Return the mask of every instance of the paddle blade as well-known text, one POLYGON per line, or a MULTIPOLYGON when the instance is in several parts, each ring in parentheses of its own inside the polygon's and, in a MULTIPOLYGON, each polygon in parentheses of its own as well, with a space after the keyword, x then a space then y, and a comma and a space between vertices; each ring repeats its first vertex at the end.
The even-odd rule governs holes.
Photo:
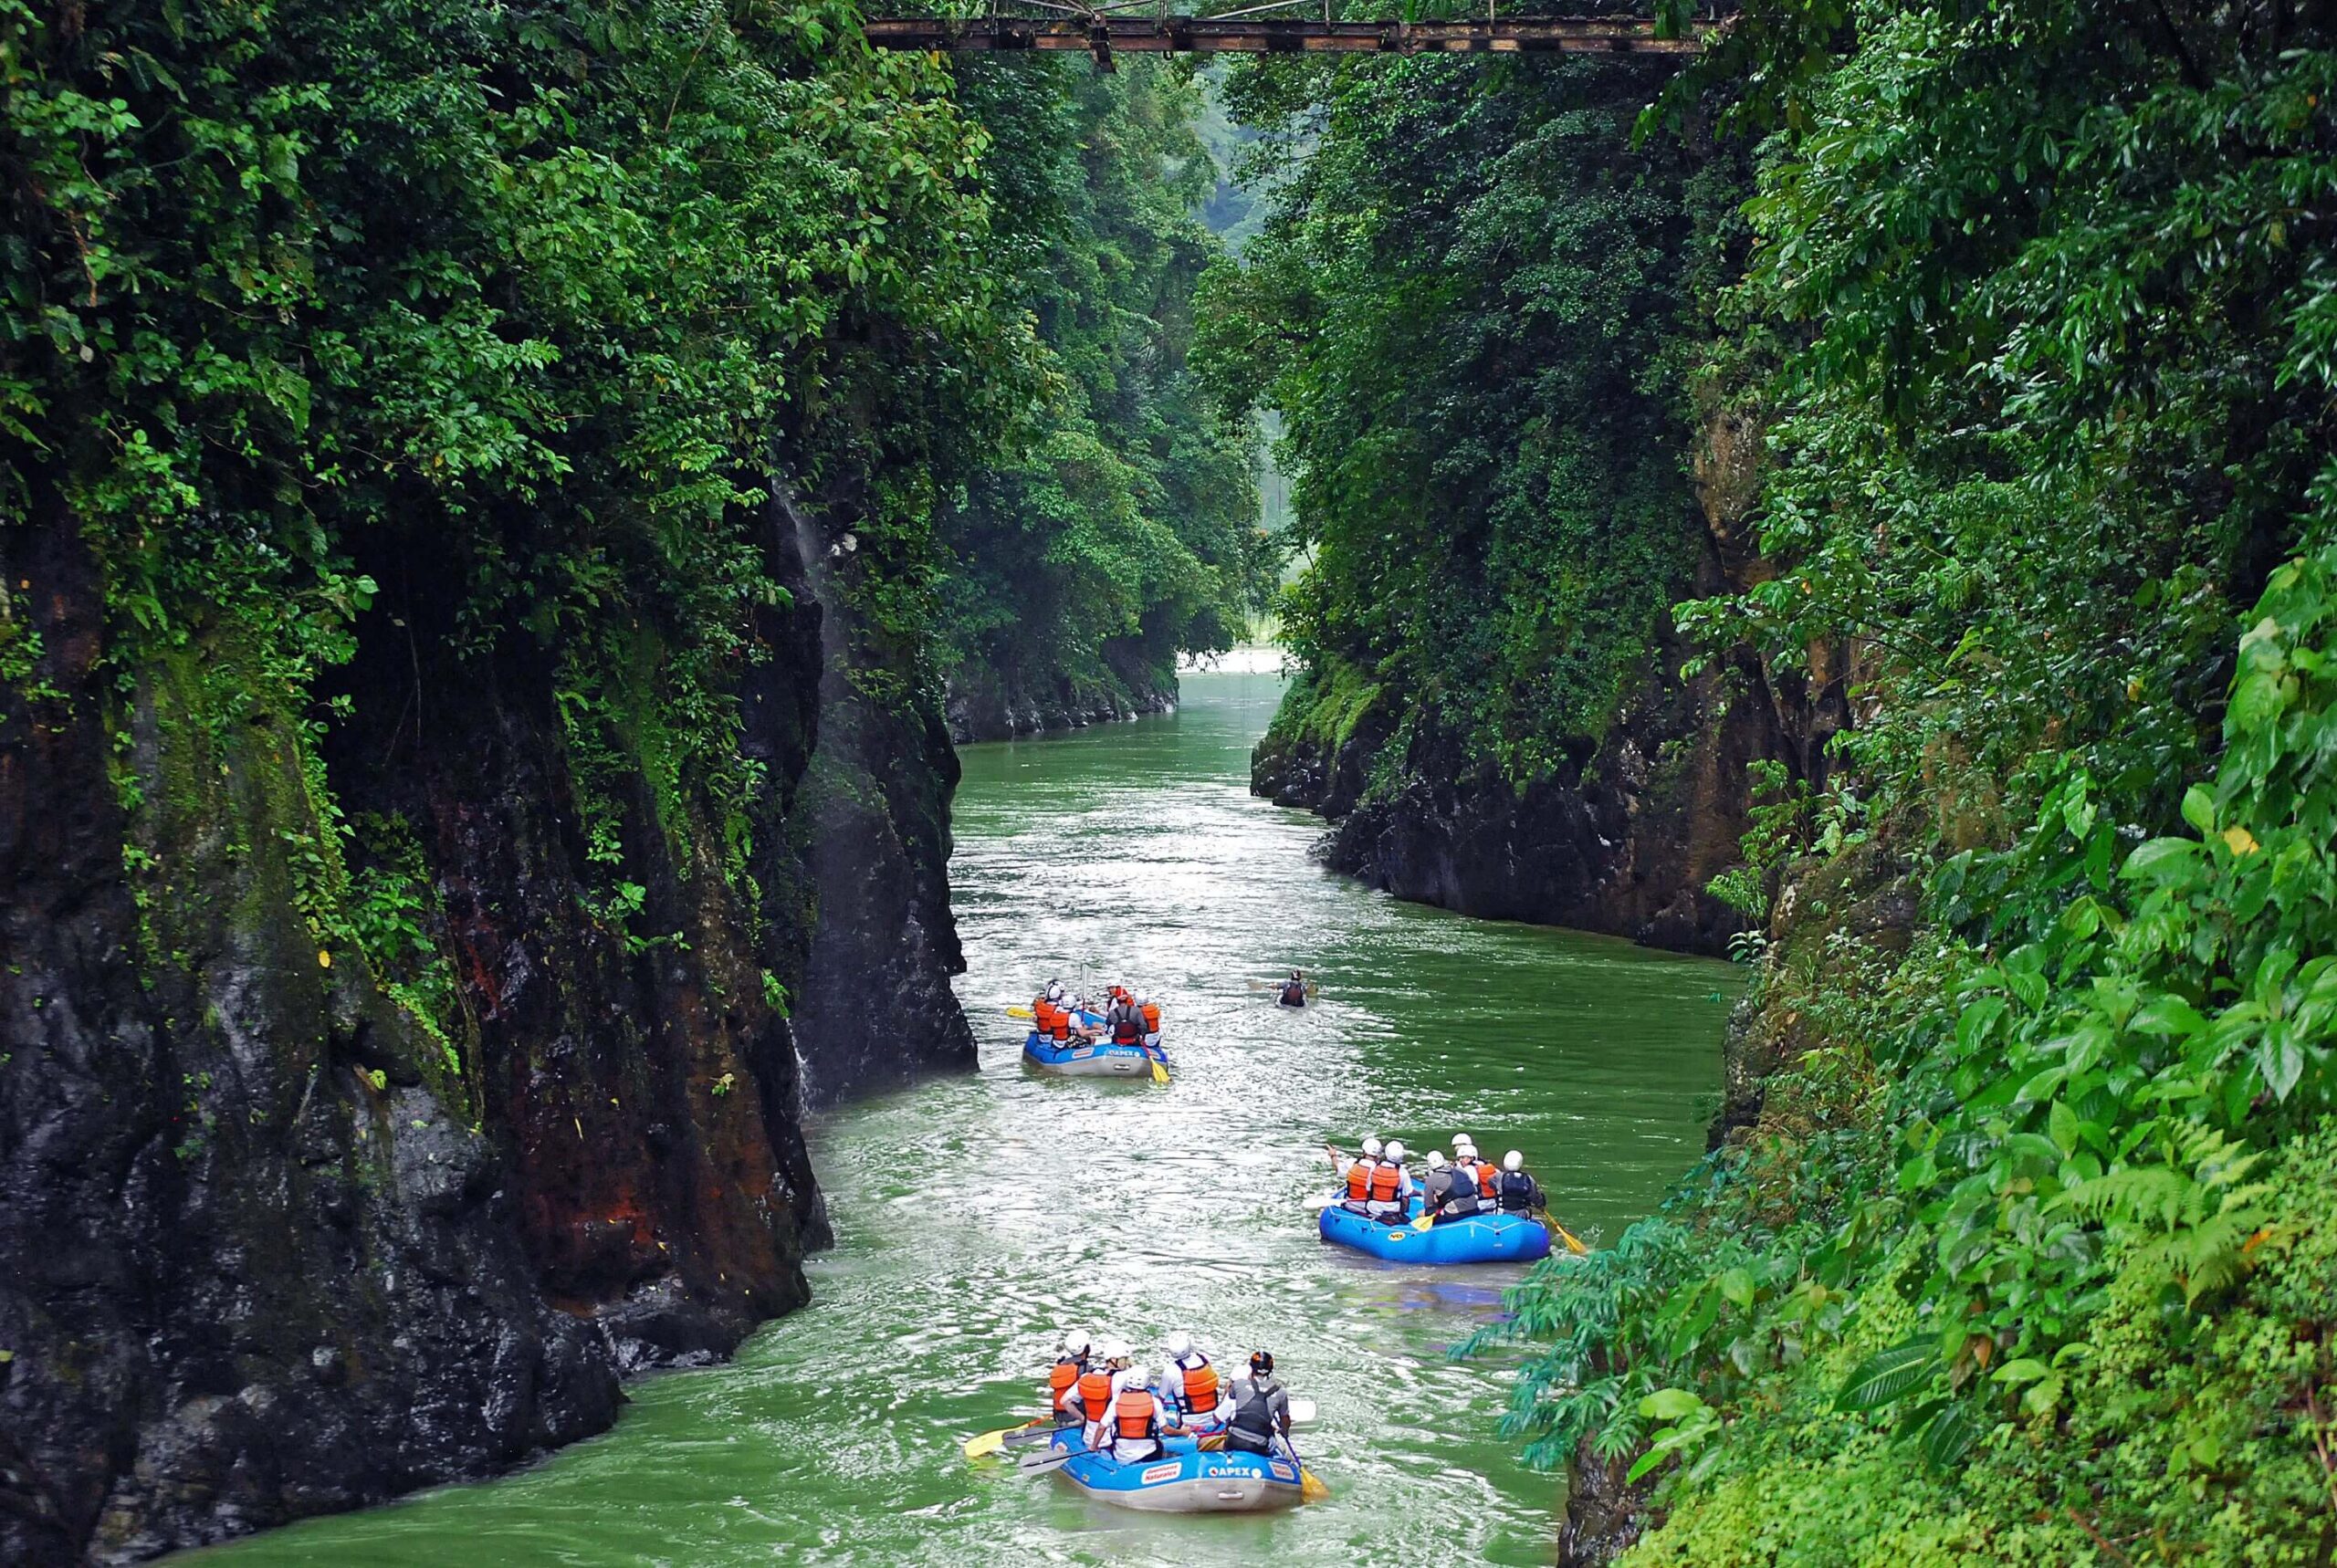
POLYGON ((1050 1451, 1047 1455, 1027 1458, 1022 1463, 1021 1468, 1023 1473, 1032 1475, 1048 1473, 1060 1468, 1077 1453, 1086 1450, 1050 1451))
POLYGON ((1577 1255, 1587 1255, 1589 1249, 1578 1239, 1563 1227, 1552 1220, 1551 1225, 1570 1252, 1577 1255))
POLYGON ((1156 1084, 1168 1084, 1170 1081, 1169 1073, 1164 1062, 1155 1059, 1151 1065, 1151 1078, 1156 1084))
POLYGON ((1326 1501, 1332 1494, 1328 1486, 1310 1470, 1301 1469, 1301 1501, 1306 1503, 1326 1501))
POLYGON ((1019 1006, 1010 1006, 1005 1010, 1008 1016, 1022 1019, 1031 1019, 1035 1017, 1032 1009, 1019 1006))
POLYGON ((969 1460, 980 1458, 1001 1451, 1010 1431, 1014 1430, 1011 1428, 987 1432, 967 1441, 963 1446, 964 1457, 969 1460))

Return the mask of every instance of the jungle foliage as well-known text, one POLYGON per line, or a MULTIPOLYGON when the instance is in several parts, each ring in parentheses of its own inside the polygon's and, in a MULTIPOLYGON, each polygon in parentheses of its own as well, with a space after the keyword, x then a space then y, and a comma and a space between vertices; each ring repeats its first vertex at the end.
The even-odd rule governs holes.
MULTIPOLYGON (((72 517, 102 582, 121 712, 47 716, 122 727, 159 657, 191 649, 208 664, 207 697, 164 725, 276 716, 292 724, 310 787, 305 908, 320 943, 411 925, 371 918, 404 839, 393 823, 366 886, 349 888, 346 822, 316 757, 353 695, 325 703, 320 676, 354 655, 359 636, 394 637, 362 559, 417 576, 405 599, 463 658, 549 664, 590 851, 623 900, 613 777, 636 772, 655 786, 663 831, 719 823, 706 857, 743 876, 742 826, 763 767, 738 748, 737 678, 764 653, 755 619, 788 603, 759 531, 772 473, 812 489, 854 486, 875 585, 917 583, 932 500, 1036 395, 1044 366, 990 259, 978 162, 987 141, 931 63, 868 51, 847 5, 555 3, 456 12, 408 0, 324 7, 183 5, 49 7, 0 5, 7 223, 0 245, 0 499, 11 525, 72 517)), ((25 620, 5 619, 10 670, 32 668, 25 620)), ((410 967, 400 941, 367 942, 385 976, 410 967)))
POLYGON ((1870 946, 1813 891, 1829 884, 1816 809, 1775 861, 1790 859, 1747 1019, 1797 1041, 1750 1135, 1713 1157, 1667 1209, 1585 1267, 1545 1270, 1519 1292, 1510 1336, 1534 1343, 1510 1420, 1535 1457, 1652 1482, 1658 1528, 1630 1562, 2325 1562, 2337 1531, 2337 1288, 2326 1228, 2337 1048, 2337 22, 2324 7, 2010 4, 1759 5, 1649 120, 1653 139, 1711 121, 1757 144, 1751 259, 1693 381, 1768 435, 1757 523, 1773 580, 1678 612, 1709 649, 1749 643, 1776 671, 1849 653, 1859 724, 1836 740, 1835 784, 1856 806, 1859 865, 1920 886, 1926 917, 1905 953, 1870 946))
POLYGON ((1077 698, 1170 688, 1177 654, 1230 648, 1273 591, 1278 559, 1258 528, 1255 430, 1241 410, 1226 411, 1187 369, 1195 281, 1221 249, 1197 214, 1216 186, 1216 171, 1195 130, 1205 107, 1198 81, 1182 63, 1137 58, 1105 75, 1080 59, 976 57, 958 67, 963 102, 992 139, 983 171, 994 216, 992 242, 1012 303, 1030 311, 1054 374, 1047 399, 1030 413, 1011 459, 982 470, 948 508, 942 533, 954 559, 942 594, 945 659, 964 679, 992 677, 1077 698))
POLYGON ((1720 280, 1733 226, 1733 167, 1667 140, 1633 148, 1630 127, 1661 79, 1629 64, 1425 58, 1323 65, 1267 65, 1229 71, 1225 98, 1265 139, 1251 155, 1272 206, 1261 232, 1203 278, 1197 361, 1229 402, 1278 408, 1286 423, 1281 462, 1293 477, 1295 540, 1314 559, 1279 602, 1283 641, 1307 668, 1277 725, 1328 734, 1320 693, 1369 686, 1393 717, 1392 761, 1414 737, 1439 736, 1467 764, 1495 768, 1514 782, 1581 767, 1607 730, 1622 692, 1640 680, 1701 550, 1681 455, 1687 437, 1682 378, 1698 304, 1720 280))
POLYGON ((1154 664, 1230 639, 1262 573, 1247 431, 1221 418, 1182 371, 1187 296, 1212 248, 1189 210, 1211 184, 1189 129, 1199 103, 1188 77, 1130 70, 1110 79, 1047 61, 959 81, 937 61, 867 49, 848 5, 568 0, 459 12, 407 0, 323 7, 194 4, 57 7, 1 2, 0 505, 14 548, 29 524, 69 516, 101 581, 118 707, 76 714, 37 681, 42 649, 13 597, 0 597, 0 667, 47 723, 105 723, 121 736, 123 804, 142 810, 154 781, 128 761, 141 704, 174 729, 273 720, 300 759, 300 905, 322 952, 351 946, 434 1026, 456 1023, 414 827, 394 812, 344 812, 324 759, 350 720, 378 740, 421 718, 347 678, 360 647, 423 639, 473 671, 545 671, 594 886, 579 892, 583 915, 642 945, 643 878, 626 835, 662 832, 681 863, 714 867, 754 904, 750 827, 771 793, 767 749, 740 747, 739 685, 792 632, 775 502, 831 511, 853 546, 834 574, 885 667, 861 673, 865 695, 929 703, 951 663, 1038 653, 1095 674, 1112 639, 1154 664), (200 677, 162 686, 150 677, 170 657, 200 677))

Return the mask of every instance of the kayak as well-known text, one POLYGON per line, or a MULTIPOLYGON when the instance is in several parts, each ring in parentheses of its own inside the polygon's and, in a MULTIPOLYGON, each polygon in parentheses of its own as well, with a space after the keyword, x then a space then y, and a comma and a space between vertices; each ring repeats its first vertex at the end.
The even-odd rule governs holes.
MULTIPOLYGON (((1168 1066, 1166 1051, 1104 1040, 1091 1043, 1076 1039, 1059 1042, 1034 1030, 1027 1036, 1022 1053, 1025 1063, 1034 1068, 1061 1075, 1135 1078, 1148 1077, 1155 1061, 1168 1066)), ((1076 1016, 1083 1024, 1092 1027, 1104 1021, 1098 1015, 1082 1013, 1076 1016)))
POLYGON ((1552 1237, 1546 1226, 1525 1215, 1501 1213, 1440 1220, 1424 1233, 1412 1224, 1392 1228, 1336 1205, 1321 1210, 1317 1229, 1323 1239, 1392 1261, 1442 1265, 1535 1260, 1549 1255, 1552 1237))
MULTIPOLYGON (((1299 1468, 1284 1455, 1263 1456, 1231 1450, 1200 1452, 1192 1437, 1163 1438, 1164 1454, 1146 1462, 1120 1463, 1097 1453, 1077 1452, 1059 1470, 1085 1495, 1130 1510, 1181 1513, 1260 1511, 1293 1506, 1302 1500, 1299 1468)), ((1058 1447, 1075 1446, 1079 1433, 1074 1427, 1058 1447)))

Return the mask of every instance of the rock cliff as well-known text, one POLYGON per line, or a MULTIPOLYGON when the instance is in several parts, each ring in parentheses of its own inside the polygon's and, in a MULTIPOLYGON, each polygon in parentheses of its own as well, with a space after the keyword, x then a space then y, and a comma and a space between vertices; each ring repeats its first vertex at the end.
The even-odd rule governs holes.
MULTIPOLYGON (((448 600, 405 583, 423 539, 389 534, 369 547, 379 591, 324 693, 271 682, 230 617, 194 618, 165 658, 124 662, 109 643, 103 580, 69 509, 53 494, 0 548, 40 654, 0 700, 0 1562, 125 1562, 503 1467, 609 1425, 624 1372, 724 1354, 751 1325, 806 1300, 802 1256, 827 1234, 799 1122, 799 1051, 838 1090, 891 1074, 914 1017, 929 1066, 971 1058, 946 977, 959 963, 943 874, 953 760, 935 701, 891 711, 850 698, 852 646, 823 661, 816 594, 761 613, 762 656, 742 681, 739 752, 766 769, 733 867, 719 804, 660 779, 650 746, 595 761, 600 800, 577 800, 555 669, 514 634, 461 655, 448 600), (422 871, 406 918, 428 971, 384 970, 313 920, 329 881, 353 903, 401 853, 422 871), (601 864, 589 820, 614 811, 623 863, 601 864), (866 995, 868 974, 892 977, 883 1005, 830 1008, 815 998, 866 995), (316 724, 319 697, 345 716, 316 724)), ((787 518, 772 508, 764 543, 781 580, 805 580, 787 518)))

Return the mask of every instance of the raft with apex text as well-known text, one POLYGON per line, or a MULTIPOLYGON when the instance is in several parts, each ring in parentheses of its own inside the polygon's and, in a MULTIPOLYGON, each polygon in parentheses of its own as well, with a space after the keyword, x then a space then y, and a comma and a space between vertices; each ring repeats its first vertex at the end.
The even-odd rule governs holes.
POLYGON ((1550 1255, 1551 1237, 1547 1227, 1527 1215, 1513 1213, 1483 1214, 1441 1219, 1424 1231, 1414 1222, 1393 1228, 1336 1205, 1322 1209, 1317 1228, 1322 1239, 1387 1260, 1437 1265, 1534 1261, 1550 1255))
MULTIPOLYGON (((1302 1500, 1299 1467, 1284 1454, 1263 1456, 1234 1450, 1200 1451, 1193 1437, 1163 1438, 1165 1452, 1154 1459, 1123 1464, 1095 1452, 1075 1452, 1059 1471, 1081 1491, 1102 1501, 1137 1511, 1187 1513, 1265 1511, 1296 1505, 1302 1500)), ((1071 1427, 1053 1445, 1057 1449, 1077 1449, 1080 1428, 1071 1427)))
MULTIPOLYGON (((1027 1066, 1060 1075, 1134 1078, 1148 1077, 1155 1061, 1168 1066, 1165 1050, 1149 1050, 1140 1045, 1119 1044, 1107 1040, 1089 1043, 1075 1037, 1061 1042, 1032 1030, 1027 1037, 1022 1055, 1027 1066)), ((1103 1022, 1099 1016, 1082 1013, 1079 1020, 1092 1027, 1103 1022)))

